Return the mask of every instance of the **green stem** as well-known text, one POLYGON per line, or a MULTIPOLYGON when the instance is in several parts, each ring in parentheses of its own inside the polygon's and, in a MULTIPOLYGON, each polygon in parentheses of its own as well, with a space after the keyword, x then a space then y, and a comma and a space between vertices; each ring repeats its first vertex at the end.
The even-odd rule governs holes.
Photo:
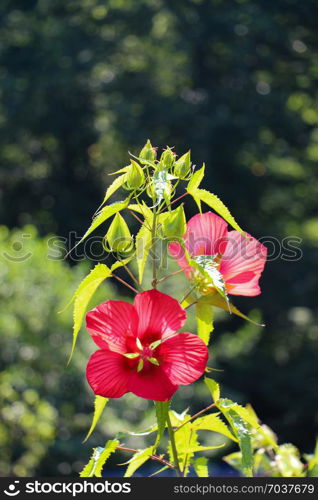
POLYGON ((155 208, 154 211, 153 217, 152 232, 152 243, 151 247, 152 253, 153 275, 153 279, 152 284, 153 288, 157 288, 157 272, 156 251, 156 241, 157 221, 157 212, 155 208))
POLYGON ((170 417, 168 412, 167 419, 167 423, 170 440, 174 464, 177 476, 181 478, 182 475, 180 467, 178 455, 176 445, 174 433, 171 422, 170 417))

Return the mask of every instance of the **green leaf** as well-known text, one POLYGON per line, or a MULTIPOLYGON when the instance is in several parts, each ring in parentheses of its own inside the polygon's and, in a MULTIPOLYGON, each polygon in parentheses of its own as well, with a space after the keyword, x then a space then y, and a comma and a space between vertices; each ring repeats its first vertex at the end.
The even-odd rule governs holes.
POLYGON ((116 261, 111 267, 111 270, 112 272, 119 268, 128 264, 132 259, 134 255, 131 255, 131 256, 123 260, 116 261))
POLYGON ((143 200, 142 204, 130 204, 127 208, 141 214, 146 219, 152 219, 153 214, 151 209, 147 206, 145 202, 143 200))
POLYGON ((94 407, 94 413, 92 423, 90 428, 83 442, 86 442, 88 438, 89 438, 96 426, 101 416, 106 404, 108 403, 109 399, 98 395, 95 396, 94 407))
MULTIPOLYGON (((197 433, 190 422, 176 430, 174 434, 175 439, 176 447, 178 453, 180 469, 184 472, 184 476, 186 476, 189 470, 190 464, 196 450, 200 447, 197 437, 197 433)), ((181 415, 179 415, 174 412, 170 411, 169 413, 171 420, 172 426, 180 426, 185 422, 189 420, 189 415, 185 412, 181 415)), ((174 461, 171 444, 169 441, 168 451, 171 463, 175 462, 174 461)))
POLYGON ((119 201, 104 207, 100 211, 93 220, 92 223, 84 235, 81 239, 73 248, 75 248, 82 242, 98 227, 104 222, 111 217, 120 211, 128 207, 130 198, 130 196, 123 201, 119 201))
POLYGON ((220 388, 218 383, 214 380, 210 378, 205 378, 204 381, 208 388, 215 403, 219 403, 218 402, 220 398, 220 388))
POLYGON ((93 449, 93 453, 89 461, 85 466, 83 470, 81 471, 80 476, 81 477, 92 477, 92 473, 94 469, 95 463, 95 449, 93 449))
POLYGON ((247 424, 253 429, 255 430, 264 437, 267 443, 267 447, 269 444, 274 450, 278 450, 278 446, 274 438, 273 439, 274 433, 267 432, 266 428, 260 425, 258 418, 255 412, 250 410, 252 409, 249 407, 245 408, 237 403, 235 403, 228 399, 220 399, 217 406, 221 409, 222 407, 226 409, 230 408, 238 414, 243 420, 247 424))
POLYGON ((217 261, 214 256, 206 255, 201 255, 188 259, 190 265, 197 269, 201 274, 218 292, 221 296, 227 300, 227 295, 225 283, 222 275, 219 270, 219 265, 217 261))
POLYGON ((219 418, 217 414, 211 414, 196 419, 192 424, 194 429, 199 430, 206 430, 215 432, 221 434, 225 436, 233 441, 237 442, 237 439, 232 433, 226 424, 219 418))
POLYGON ((234 218, 231 214, 229 210, 219 198, 214 194, 202 189, 196 189, 190 194, 197 198, 205 203, 214 210, 232 226, 236 230, 245 236, 244 232, 237 223, 234 218))
POLYGON ((102 205, 122 186, 125 183, 126 179, 126 173, 116 178, 115 179, 110 185, 107 189, 106 192, 105 196, 103 200, 102 205))
POLYGON ((143 276, 146 263, 150 250, 152 246, 152 234, 148 226, 148 218, 143 224, 140 229, 136 236, 136 256, 137 264, 138 268, 139 282, 142 283, 143 276))
POLYGON ((124 477, 131 477, 137 469, 143 465, 150 457, 153 453, 153 448, 152 446, 145 449, 141 450, 134 454, 132 458, 127 462, 129 464, 124 475, 124 477))
POLYGON ((150 475, 149 477, 153 477, 153 476, 157 475, 167 469, 171 467, 168 466, 164 466, 158 470, 150 475))
POLYGON ((243 474, 247 477, 253 477, 253 457, 252 438, 250 425, 238 414, 236 410, 235 405, 240 406, 227 399, 219 399, 218 405, 217 405, 231 426, 234 433, 238 440, 238 442, 242 455, 242 461, 241 465, 243 474))
POLYGON ((156 414, 158 429, 156 440, 154 447, 155 450, 158 446, 163 436, 165 430, 167 419, 169 408, 170 402, 164 402, 154 401, 156 412, 156 414))
POLYGON ((105 463, 109 457, 116 449, 120 442, 116 440, 110 440, 106 442, 105 447, 98 447, 93 450, 93 454, 91 458, 88 463, 80 474, 80 477, 102 477, 102 470, 105 463))
POLYGON ((97 228, 97 227, 108 219, 122 210, 128 207, 129 203, 130 197, 129 197, 124 200, 116 202, 106 206, 101 210, 93 220, 92 224, 86 232, 81 240, 82 241, 97 228))
POLYGON ((200 184, 203 179, 205 171, 205 164, 203 164, 202 168, 196 171, 191 178, 188 184, 186 189, 189 194, 193 194, 196 191, 200 184))
POLYGON ((195 471, 198 477, 209 477, 208 470, 208 459, 205 457, 199 457, 199 458, 194 459, 192 463, 195 471))
POLYGON ((210 294, 205 298, 214 306, 220 308, 224 310, 229 311, 257 326, 265 327, 264 326, 266 325, 258 323, 247 316, 237 309, 237 307, 233 305, 233 304, 226 300, 218 294, 214 293, 215 294, 210 294))
POLYGON ((214 328, 213 323, 213 308, 210 303, 206 301, 204 296, 199 298, 196 305, 196 317, 198 329, 198 335, 204 342, 207 346, 209 343, 210 335, 214 328))
POLYGON ((94 473, 95 477, 102 477, 102 471, 104 466, 106 462, 110 456, 116 449, 119 444, 119 441, 115 440, 108 440, 104 448, 101 452, 99 457, 98 458, 95 469, 94 473))
POLYGON ((163 236, 169 239, 180 238, 185 234, 186 228, 186 219, 184 211, 183 205, 180 205, 177 209, 164 213, 159 216, 159 220, 162 224, 162 228, 163 236))
POLYGON ((78 334, 79 333, 88 304, 100 284, 107 278, 111 277, 111 271, 105 264, 97 264, 91 272, 84 279, 79 286, 71 300, 72 302, 74 299, 74 305, 73 316, 74 320, 73 331, 73 340, 70 357, 68 362, 70 362, 75 347, 78 334))

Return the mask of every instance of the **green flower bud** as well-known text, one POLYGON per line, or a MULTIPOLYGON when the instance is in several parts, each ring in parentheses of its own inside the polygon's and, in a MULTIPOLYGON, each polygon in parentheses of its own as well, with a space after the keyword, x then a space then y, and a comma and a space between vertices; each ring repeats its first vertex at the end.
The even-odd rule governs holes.
POLYGON ((146 192, 149 198, 154 199, 155 195, 155 191, 154 184, 155 183, 151 182, 147 185, 146 192))
POLYGON ((169 168, 174 164, 175 160, 175 155, 172 150, 168 147, 167 148, 162 154, 160 158, 160 168, 164 168, 167 169, 169 168))
POLYGON ((127 170, 126 177, 126 185, 128 189, 137 189, 143 185, 145 181, 145 178, 143 170, 137 162, 131 159, 131 163, 127 170))
POLYGON ((128 253, 132 249, 133 241, 130 231, 125 221, 121 215, 117 213, 114 218, 106 234, 105 239, 108 244, 110 249, 118 253, 128 253))
POLYGON ((139 156, 140 160, 146 160, 151 162, 155 161, 156 157, 156 150, 153 148, 151 143, 149 139, 148 140, 147 142, 140 152, 139 156))
POLYGON ((190 170, 191 166, 190 151, 186 153, 177 160, 174 165, 174 175, 179 178, 182 179, 186 178, 190 170))
POLYGON ((186 218, 182 204, 176 209, 167 214, 163 221, 162 227, 163 235, 170 239, 176 238, 181 238, 185 234, 186 230, 186 218))

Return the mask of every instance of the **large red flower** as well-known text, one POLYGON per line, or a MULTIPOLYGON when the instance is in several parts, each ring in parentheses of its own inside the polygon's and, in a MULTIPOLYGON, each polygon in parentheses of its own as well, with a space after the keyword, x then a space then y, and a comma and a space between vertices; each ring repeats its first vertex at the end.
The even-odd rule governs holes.
POLYGON ((210 266, 219 273, 219 277, 223 282, 226 293, 234 295, 253 296, 260 294, 259 280, 265 264, 267 255, 267 248, 247 233, 245 237, 237 231, 228 231, 227 224, 222 218, 211 212, 196 215, 189 220, 184 238, 184 248, 181 244, 173 242, 169 246, 169 250, 187 276, 202 294, 208 294, 217 291, 210 280, 194 266, 190 265, 185 253, 185 249, 190 257, 196 259, 199 264, 205 261, 201 256, 210 256, 210 261, 206 259, 210 266))
POLYGON ((179 385, 187 385, 198 379, 204 372, 208 357, 208 351, 203 341, 195 335, 190 333, 174 333, 184 325, 186 317, 185 311, 175 299, 156 290, 151 290, 136 295, 134 305, 121 301, 108 301, 101 304, 87 314, 87 328, 93 339, 100 349, 93 354, 88 362, 86 374, 89 383, 95 394, 110 398, 119 398, 129 391, 143 398, 159 401, 168 401, 176 391, 179 385))

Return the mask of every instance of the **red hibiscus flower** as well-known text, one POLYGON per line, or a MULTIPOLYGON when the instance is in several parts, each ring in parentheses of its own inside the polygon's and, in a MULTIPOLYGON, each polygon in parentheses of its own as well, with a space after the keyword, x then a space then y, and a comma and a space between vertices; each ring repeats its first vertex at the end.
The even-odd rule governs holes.
POLYGON ((136 295, 134 305, 121 301, 108 301, 101 304, 87 314, 87 329, 95 342, 100 349, 93 354, 88 362, 86 374, 89 383, 95 394, 110 398, 119 398, 129 391, 143 398, 159 401, 168 401, 176 391, 179 385, 187 385, 198 379, 204 372, 208 357, 208 352, 207 348, 201 339, 192 333, 174 333, 184 325, 186 317, 185 311, 175 299, 156 290, 151 290, 136 295))
POLYGON ((250 235, 244 236, 235 230, 228 231, 227 224, 222 218, 210 212, 196 215, 189 220, 184 238, 184 247, 178 243, 170 243, 169 250, 189 279, 195 285, 200 293, 207 294, 215 292, 217 288, 223 288, 225 293, 234 295, 253 296, 260 294, 259 280, 266 261, 267 248, 250 235))

